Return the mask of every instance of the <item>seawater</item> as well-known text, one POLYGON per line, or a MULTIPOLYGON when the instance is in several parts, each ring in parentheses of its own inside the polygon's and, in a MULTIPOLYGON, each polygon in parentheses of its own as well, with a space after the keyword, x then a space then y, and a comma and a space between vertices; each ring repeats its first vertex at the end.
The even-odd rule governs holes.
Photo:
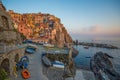
MULTIPOLYGON (((112 62, 115 69, 119 74, 120 72, 120 49, 109 49, 103 48, 93 47, 89 47, 89 49, 85 49, 84 46, 78 45, 79 46, 74 46, 74 48, 76 48, 79 52, 79 53, 74 59, 75 63, 77 68, 88 69, 90 70, 90 57, 94 56, 95 53, 101 51, 105 53, 108 53, 109 55, 115 57, 112 59, 110 59, 112 62)), ((114 45, 120 48, 120 42, 118 41, 119 42, 113 41, 109 41, 107 42, 103 42, 105 43, 114 45)), ((99 41, 99 43, 102 43, 102 41, 99 41)), ((97 41, 96 43, 98 43, 97 41)))

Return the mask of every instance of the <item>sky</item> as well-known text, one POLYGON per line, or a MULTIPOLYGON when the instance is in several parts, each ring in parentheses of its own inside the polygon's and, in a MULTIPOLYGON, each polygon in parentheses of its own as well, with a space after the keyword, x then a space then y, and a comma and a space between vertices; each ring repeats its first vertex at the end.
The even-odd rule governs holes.
POLYGON ((120 0, 2 0, 3 3, 7 10, 14 10, 15 12, 22 13, 39 13, 37 12, 45 13, 49 13, 56 16, 57 17, 61 19, 61 23, 64 24, 65 27, 72 37, 73 39, 77 39, 87 37, 92 37, 90 38, 97 37, 119 37, 120 39, 120 0))

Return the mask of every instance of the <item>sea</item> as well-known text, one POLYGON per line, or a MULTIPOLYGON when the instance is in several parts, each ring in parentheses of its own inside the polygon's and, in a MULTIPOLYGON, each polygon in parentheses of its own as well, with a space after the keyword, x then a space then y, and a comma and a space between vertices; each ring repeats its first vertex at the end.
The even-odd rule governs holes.
MULTIPOLYGON (((84 46, 80 45, 76 46, 73 47, 76 48, 79 52, 79 54, 74 58, 74 62, 75 62, 77 68, 80 69, 85 69, 90 70, 90 59, 93 55, 94 56, 95 53, 98 52, 102 51, 103 53, 107 53, 111 56, 115 58, 111 59, 109 60, 111 60, 116 71, 120 74, 120 49, 110 49, 102 48, 94 47, 90 47, 87 49, 84 48, 84 46)), ((116 38, 101 38, 87 39, 84 40, 82 37, 82 39, 78 39, 79 42, 88 42, 97 43, 110 44, 116 46, 120 48, 120 38, 118 37, 116 38)))

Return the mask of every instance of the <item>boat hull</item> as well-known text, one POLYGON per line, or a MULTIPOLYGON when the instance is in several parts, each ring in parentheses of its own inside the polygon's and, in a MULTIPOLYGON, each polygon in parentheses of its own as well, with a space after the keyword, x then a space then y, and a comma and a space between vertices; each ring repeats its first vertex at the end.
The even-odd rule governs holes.
POLYGON ((30 72, 26 69, 25 68, 22 72, 22 76, 25 80, 26 79, 30 78, 30 72))

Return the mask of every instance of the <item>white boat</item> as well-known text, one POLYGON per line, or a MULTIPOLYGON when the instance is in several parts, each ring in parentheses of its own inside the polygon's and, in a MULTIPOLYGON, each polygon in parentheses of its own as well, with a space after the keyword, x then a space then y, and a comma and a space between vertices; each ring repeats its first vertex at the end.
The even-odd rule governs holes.
POLYGON ((60 68, 64 69, 64 65, 65 67, 64 63, 63 63, 59 61, 55 61, 51 64, 53 64, 53 67, 60 68))
POLYGON ((50 44, 43 44, 44 47, 54 47, 54 45, 50 44))

